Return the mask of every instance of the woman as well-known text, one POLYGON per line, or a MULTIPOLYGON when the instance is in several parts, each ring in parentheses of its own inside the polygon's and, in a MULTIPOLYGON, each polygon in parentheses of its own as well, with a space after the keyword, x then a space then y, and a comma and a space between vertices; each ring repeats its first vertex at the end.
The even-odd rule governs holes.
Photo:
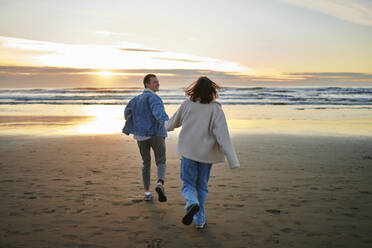
POLYGON ((182 126, 177 147, 178 153, 182 156, 180 176, 183 181, 182 194, 187 202, 185 207, 186 213, 182 220, 183 224, 189 225, 194 221, 198 229, 204 228, 205 224, 205 213, 204 209, 208 190, 208 182, 211 168, 214 163, 224 162, 224 155, 225 155, 231 168, 238 168, 240 165, 230 138, 226 121, 225 116, 220 104, 215 100, 218 96, 217 89, 221 88, 207 77, 200 77, 197 81, 191 84, 184 92, 190 97, 183 102, 171 119, 166 124, 167 131, 171 131, 178 127, 182 126))

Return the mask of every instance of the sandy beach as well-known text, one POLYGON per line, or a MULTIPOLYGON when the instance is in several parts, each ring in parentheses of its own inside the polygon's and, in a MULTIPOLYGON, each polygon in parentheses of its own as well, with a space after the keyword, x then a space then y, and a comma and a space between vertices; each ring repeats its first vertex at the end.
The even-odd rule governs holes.
MULTIPOLYGON (((241 164, 240 168, 231 171, 226 164, 217 164, 213 167, 206 209, 208 228, 200 232, 193 226, 185 226, 180 222, 184 212, 184 201, 180 193, 181 185, 179 177, 179 158, 176 152, 176 135, 171 135, 167 140, 167 171, 166 190, 169 200, 165 203, 143 201, 143 196, 140 170, 141 166, 137 145, 131 137, 119 134, 105 135, 42 136, 6 135, 0 136, 0 218, 0 247, 203 247, 370 247, 372 243, 372 182, 372 139, 367 137, 337 137, 286 135, 234 135, 233 139, 241 164)), ((155 182, 155 165, 152 166, 152 177, 155 182)))
MULTIPOLYGON (((299 0, 237 1, 56 1, 0 0, 0 248, 372 248, 372 0, 343 0, 303 1, 299 0), (126 115, 130 134, 165 136, 162 126, 167 119, 165 113, 171 118, 179 110, 175 123, 182 123, 185 128, 181 138, 186 147, 179 149, 191 159, 206 161, 220 161, 213 136, 217 137, 233 167, 238 165, 226 132, 225 120, 241 167, 232 170, 226 161, 212 166, 205 209, 206 228, 182 224, 186 202, 181 193, 180 156, 176 151, 181 127, 168 133, 166 139, 166 171, 164 188, 168 201, 160 202, 156 190, 157 170, 153 151, 151 166, 151 183, 152 201, 145 201, 142 170, 143 164, 136 139, 122 133, 126 115)), ((146 160, 145 176, 147 190, 147 142, 143 142, 140 149, 146 160)), ((190 168, 183 168, 183 179, 187 179, 190 168)), ((157 149, 162 158, 164 145, 157 149)))

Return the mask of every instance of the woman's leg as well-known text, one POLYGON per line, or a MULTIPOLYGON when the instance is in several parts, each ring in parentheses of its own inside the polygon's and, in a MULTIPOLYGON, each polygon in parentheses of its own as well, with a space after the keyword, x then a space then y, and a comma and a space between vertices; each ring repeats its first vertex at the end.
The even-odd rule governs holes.
POLYGON ((181 163, 180 176, 183 182, 182 190, 182 194, 185 200, 187 201, 185 209, 187 210, 190 205, 195 204, 199 204, 199 202, 197 196, 196 188, 197 170, 197 162, 183 157, 181 159, 181 163))
POLYGON ((194 217, 194 222, 198 225, 203 224, 205 221, 205 209, 204 211, 207 196, 208 192, 208 183, 210 175, 212 164, 203 163, 199 163, 198 168, 198 173, 196 185, 197 193, 199 204, 200 209, 194 217))

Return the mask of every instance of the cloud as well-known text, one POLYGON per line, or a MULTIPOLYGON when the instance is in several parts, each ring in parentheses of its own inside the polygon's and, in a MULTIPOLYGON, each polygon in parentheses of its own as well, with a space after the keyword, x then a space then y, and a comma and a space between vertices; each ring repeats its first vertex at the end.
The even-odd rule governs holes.
POLYGON ((136 52, 164 52, 160 50, 151 49, 148 49, 134 48, 118 48, 123 51, 136 52))
POLYGON ((57 87, 108 87, 101 83, 105 80, 109 81, 111 86, 121 87, 126 86, 142 87, 141 83, 144 76, 149 73, 157 74, 163 86, 184 87, 194 81, 199 77, 204 75, 209 77, 214 81, 224 86, 260 86, 267 85, 274 86, 289 85, 293 86, 304 85, 310 86, 315 85, 326 85, 330 86, 340 84, 345 84, 349 86, 361 84, 369 86, 372 82, 372 74, 362 73, 338 72, 325 72, 319 73, 315 72, 291 73, 272 75, 241 75, 233 73, 209 70, 173 69, 115 69, 104 71, 98 69, 84 68, 39 67, 21 66, 0 66, 0 87, 57 87), (103 73, 111 76, 105 77, 99 76, 103 73))
MULTIPOLYGON (((46 75, 46 74, 53 75, 74 74, 78 75, 85 74, 91 74, 97 72, 103 72, 99 69, 83 68, 73 68, 65 67, 67 68, 57 67, 46 67, 24 66, 0 66, 0 74, 7 74, 12 75, 23 74, 46 75)), ((150 73, 169 75, 189 76, 202 75, 212 74, 217 76, 228 75, 235 77, 237 77, 233 75, 228 73, 209 70, 198 70, 176 69, 120 69, 113 69, 109 70, 105 70, 114 73, 119 73, 137 75, 144 75, 150 73)))
POLYGON ((176 69, 119 69, 103 70, 87 68, 36 67, 34 66, 0 66, 0 88, 42 88, 87 87, 142 87, 142 81, 144 76, 149 73, 153 73, 158 76, 163 86, 172 87, 185 87, 202 75, 206 75, 217 82, 223 82, 227 84, 240 79, 235 75, 223 72, 208 70, 176 69), (99 76, 104 73, 111 76, 108 77, 99 76))
MULTIPOLYGON (((70 13, 74 14, 78 16, 86 16, 87 18, 92 17, 108 19, 119 20, 123 17, 122 16, 117 14, 106 11, 99 10, 99 11, 92 10, 85 7, 81 6, 81 8, 70 9, 64 8, 54 8, 57 10, 61 12, 70 13)), ((78 2, 77 2, 76 5, 80 3, 78 2)))
POLYGON ((202 62, 201 60, 197 60, 185 59, 169 58, 153 57, 155 59, 165 60, 172 61, 178 61, 190 63, 195 63, 202 62))
POLYGON ((110 36, 129 36, 129 34, 127 33, 119 33, 107 31, 96 31, 96 34, 99 35, 107 37, 110 36))
POLYGON ((246 71, 250 70, 234 62, 225 61, 207 57, 202 57, 189 54, 177 53, 170 51, 165 51, 147 47, 141 44, 128 42, 121 42, 119 46, 105 45, 82 45, 58 43, 20 39, 0 36, 0 65, 22 65, 56 67, 63 67, 101 69, 109 70, 110 69, 152 69, 179 69, 225 71, 246 71), (155 58, 152 53, 158 53, 155 58))
POLYGON ((362 0, 353 0, 355 1, 347 0, 278 0, 280 1, 299 6, 312 9, 338 18, 344 20, 361 25, 372 26, 372 6, 371 2, 366 1, 362 0))
POLYGON ((356 82, 354 81, 363 82, 372 82, 372 74, 365 73, 339 72, 324 72, 318 73, 314 72, 310 73, 309 72, 307 73, 291 73, 285 74, 289 77, 297 77, 302 78, 303 81, 314 81, 325 80, 337 82, 356 82))

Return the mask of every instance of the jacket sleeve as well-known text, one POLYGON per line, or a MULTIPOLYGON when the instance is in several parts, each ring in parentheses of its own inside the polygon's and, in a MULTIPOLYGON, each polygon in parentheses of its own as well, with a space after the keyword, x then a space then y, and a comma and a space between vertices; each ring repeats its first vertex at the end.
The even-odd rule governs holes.
POLYGON ((230 168, 236 168, 240 166, 239 160, 238 159, 234 148, 230 137, 226 120, 224 113, 221 107, 219 106, 218 105, 217 111, 215 117, 213 121, 213 127, 212 131, 217 140, 218 143, 222 149, 228 161, 230 168))
POLYGON ((168 131, 172 131, 176 128, 180 127, 182 124, 182 118, 183 108, 184 102, 177 110, 173 115, 169 121, 165 122, 165 126, 167 130, 168 131))
POLYGON ((150 107, 152 114, 156 120, 157 120, 161 123, 163 123, 168 120, 169 120, 169 118, 165 111, 163 103, 159 96, 152 96, 150 100, 150 107))
POLYGON ((124 111, 124 116, 125 120, 131 119, 132 117, 132 110, 133 112, 132 103, 132 99, 127 105, 124 111))
POLYGON ((129 135, 131 131, 133 124, 133 98, 132 100, 128 102, 127 106, 125 108, 124 113, 124 117, 126 121, 125 122, 124 126, 122 130, 122 133, 129 135))

